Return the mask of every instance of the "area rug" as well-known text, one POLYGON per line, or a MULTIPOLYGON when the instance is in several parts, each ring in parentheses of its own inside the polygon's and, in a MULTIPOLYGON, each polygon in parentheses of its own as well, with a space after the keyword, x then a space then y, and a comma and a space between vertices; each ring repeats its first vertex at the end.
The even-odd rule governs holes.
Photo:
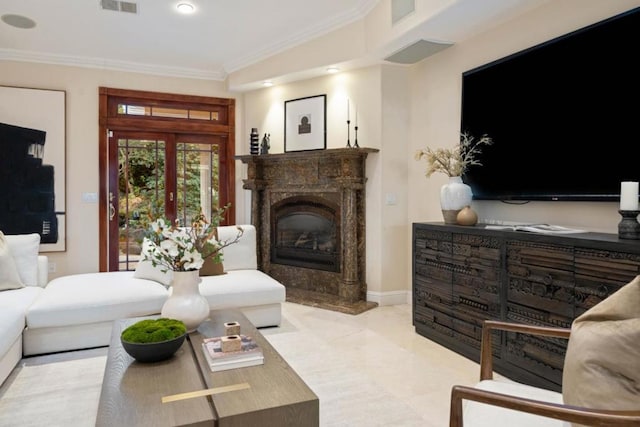
POLYGON ((49 362, 42 358, 23 359, 7 379, 0 389, 0 426, 7 427, 70 427, 95 426, 96 417, 106 359, 105 355, 84 358, 87 355, 92 356, 92 351, 82 353, 80 358, 62 361, 49 362))

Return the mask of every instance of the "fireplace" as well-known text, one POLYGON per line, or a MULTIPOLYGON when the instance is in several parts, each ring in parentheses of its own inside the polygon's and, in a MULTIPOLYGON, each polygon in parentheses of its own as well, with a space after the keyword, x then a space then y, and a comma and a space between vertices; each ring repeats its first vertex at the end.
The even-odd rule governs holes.
POLYGON ((272 264, 288 265, 327 271, 340 272, 341 241, 340 232, 340 217, 338 207, 319 198, 294 196, 277 203, 271 207, 271 239, 270 256, 272 264))
POLYGON ((365 204, 365 161, 368 154, 379 150, 364 148, 347 148, 276 154, 236 156, 247 165, 247 177, 244 181, 244 188, 252 191, 251 220, 258 232, 258 268, 286 285, 287 300, 352 313, 360 312, 377 305, 366 301, 365 204))

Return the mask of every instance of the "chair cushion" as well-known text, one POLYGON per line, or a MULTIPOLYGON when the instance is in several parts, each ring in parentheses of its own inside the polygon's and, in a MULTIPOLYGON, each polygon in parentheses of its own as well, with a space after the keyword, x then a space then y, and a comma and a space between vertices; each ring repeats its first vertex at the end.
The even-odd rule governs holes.
POLYGON ((640 410, 640 275, 632 281, 574 320, 566 354, 563 373, 563 397, 566 404, 602 409, 621 410, 640 410))
POLYGON ((31 234, 13 235, 5 235, 5 238, 15 262, 17 270, 23 284, 27 286, 38 286, 38 256, 40 241, 40 235, 36 233, 31 234))
POLYGON ((0 230, 0 291, 6 290, 17 289, 24 287, 20 277, 13 257, 10 250, 4 234, 0 230))
MULTIPOLYGON (((567 427, 571 425, 563 421, 489 405, 472 401, 464 400, 464 427, 497 427, 501 426, 518 427, 567 427)), ((553 403, 562 403, 562 395, 556 392, 519 383, 493 380, 483 380, 474 387, 476 388, 493 392, 553 403)))

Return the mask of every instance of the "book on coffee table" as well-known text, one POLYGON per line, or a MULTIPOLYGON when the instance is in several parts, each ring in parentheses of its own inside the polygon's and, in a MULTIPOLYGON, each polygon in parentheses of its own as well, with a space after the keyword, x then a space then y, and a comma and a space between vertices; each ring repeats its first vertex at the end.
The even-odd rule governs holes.
POLYGON ((212 372, 243 367, 259 365, 264 363, 264 357, 262 351, 256 342, 249 336, 241 335, 241 349, 237 351, 222 351, 222 337, 212 337, 203 339, 203 350, 212 372))

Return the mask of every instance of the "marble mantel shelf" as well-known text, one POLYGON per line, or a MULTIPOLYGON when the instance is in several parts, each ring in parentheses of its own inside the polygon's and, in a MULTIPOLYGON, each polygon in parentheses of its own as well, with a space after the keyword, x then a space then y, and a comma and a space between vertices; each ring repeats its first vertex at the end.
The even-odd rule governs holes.
POLYGON ((320 156, 332 156, 341 157, 355 155, 360 155, 363 153, 375 153, 379 152, 379 149, 373 148, 359 147, 361 148, 340 148, 319 150, 299 151, 280 153, 257 155, 239 155, 235 156, 235 159, 240 160, 246 163, 247 161, 252 160, 268 159, 269 161, 282 159, 287 160, 294 158, 307 159, 305 158, 320 156))

